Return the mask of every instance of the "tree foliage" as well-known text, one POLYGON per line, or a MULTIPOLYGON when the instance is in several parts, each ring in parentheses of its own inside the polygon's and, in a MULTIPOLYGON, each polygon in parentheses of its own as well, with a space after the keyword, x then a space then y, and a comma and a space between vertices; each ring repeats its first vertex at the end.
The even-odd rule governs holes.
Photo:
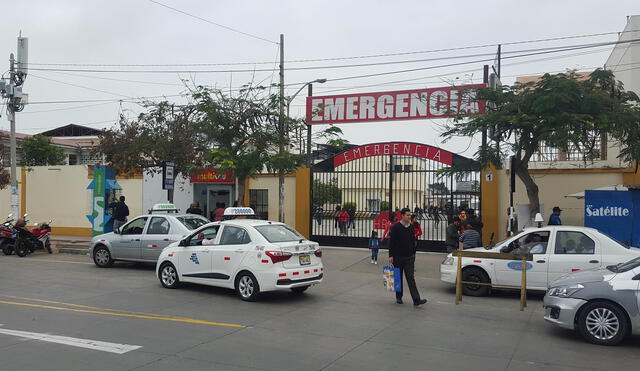
POLYGON ((639 97, 632 92, 625 91, 621 82, 617 81, 610 71, 595 69, 588 78, 582 78, 572 71, 554 75, 546 74, 537 81, 494 89, 478 89, 477 98, 488 101, 486 113, 473 115, 469 120, 459 116, 449 125, 443 135, 446 139, 456 136, 472 136, 487 131, 503 145, 498 148, 494 146, 481 147, 474 156, 484 166, 492 163, 500 168, 503 157, 514 154, 514 171, 525 185, 530 204, 531 216, 539 211, 538 186, 529 173, 529 164, 533 156, 540 150, 542 145, 566 151, 571 147, 580 148, 587 153, 594 150, 595 143, 606 134, 619 141, 623 146, 620 156, 625 161, 640 161, 640 133, 637 129, 640 122, 640 111, 637 105, 639 97))
POLYGON ((39 134, 25 138, 21 142, 21 150, 22 166, 37 166, 60 165, 65 164, 65 157, 64 150, 60 147, 51 144, 50 138, 39 134))
POLYGON ((151 173, 161 171, 162 161, 174 161, 178 173, 186 174, 204 162, 205 143, 199 135, 193 122, 195 109, 192 105, 178 106, 166 102, 144 104, 148 111, 140 114, 134 119, 129 119, 122 115, 118 124, 115 128, 104 130, 100 136, 100 142, 95 151, 105 155, 107 163, 122 169, 142 168, 146 171, 151 173))
POLYGON ((314 206, 318 207, 323 206, 327 204, 337 204, 341 203, 342 198, 342 194, 341 190, 337 185, 337 179, 332 179, 329 183, 325 183, 318 180, 314 180, 313 185, 313 198, 314 206))
POLYGON ((9 149, 3 144, 9 141, 9 137, 1 133, 0 132, 0 190, 5 189, 9 185, 11 181, 10 176, 10 172, 6 169, 5 164, 10 161, 9 154, 9 149))

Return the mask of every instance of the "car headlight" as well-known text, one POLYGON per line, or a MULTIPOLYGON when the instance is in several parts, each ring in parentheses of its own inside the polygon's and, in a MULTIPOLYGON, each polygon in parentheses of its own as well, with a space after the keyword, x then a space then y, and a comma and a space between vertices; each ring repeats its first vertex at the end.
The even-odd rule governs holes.
POLYGON ((551 296, 560 297, 570 297, 577 292, 584 288, 584 286, 580 284, 574 284, 576 285, 552 287, 548 290, 547 295, 551 296))
POLYGON ((444 265, 453 265, 454 263, 454 258, 451 256, 449 256, 445 258, 441 264, 444 265))

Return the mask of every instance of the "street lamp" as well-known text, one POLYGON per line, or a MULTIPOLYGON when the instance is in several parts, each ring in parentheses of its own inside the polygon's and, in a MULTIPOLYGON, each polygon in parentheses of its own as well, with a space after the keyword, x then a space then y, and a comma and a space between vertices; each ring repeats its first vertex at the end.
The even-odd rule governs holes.
MULTIPOLYGON (((325 77, 308 82, 304 83, 294 94, 287 99, 287 117, 290 117, 290 105, 295 97, 306 87, 308 86, 308 97, 313 96, 312 87, 312 83, 318 83, 322 84, 328 81, 325 77)), ((307 166, 310 167, 311 165, 311 125, 307 124, 307 166)))

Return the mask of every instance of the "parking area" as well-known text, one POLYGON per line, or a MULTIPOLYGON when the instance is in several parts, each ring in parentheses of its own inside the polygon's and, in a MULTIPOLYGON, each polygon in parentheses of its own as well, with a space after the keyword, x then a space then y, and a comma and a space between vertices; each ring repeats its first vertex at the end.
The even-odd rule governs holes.
MULTIPOLYGON (((640 338, 635 337, 617 347, 602 347, 585 343, 577 334, 548 325, 542 319, 542 294, 530 294, 529 308, 524 313, 518 310, 518 292, 499 292, 484 298, 465 297, 461 305, 455 306, 453 290, 440 282, 438 268, 443 255, 419 253, 416 264, 418 288, 429 301, 424 307, 396 304, 393 295, 382 288, 382 265, 371 265, 366 250, 324 249, 325 281, 302 295, 281 292, 269 294, 257 303, 241 302, 232 291, 188 284, 177 290, 163 289, 154 275, 154 266, 124 263, 105 270, 95 267, 87 256, 64 254, 35 254, 28 257, 0 256, 0 353, 4 370, 44 369, 53 370, 134 370, 194 369, 337 370, 370 369, 420 370, 461 369, 490 370, 576 369, 611 370, 639 369, 640 364, 640 338)), ((381 263, 387 256, 381 252, 381 263)))

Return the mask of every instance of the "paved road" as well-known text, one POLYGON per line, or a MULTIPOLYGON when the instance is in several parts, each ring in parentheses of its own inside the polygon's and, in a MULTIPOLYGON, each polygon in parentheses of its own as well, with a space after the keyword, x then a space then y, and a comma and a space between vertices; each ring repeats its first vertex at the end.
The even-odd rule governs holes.
POLYGON ((574 369, 637 370, 640 365, 640 339, 636 337, 619 347, 601 347, 585 343, 573 333, 552 327, 542 321, 541 295, 534 295, 526 312, 518 312, 518 293, 503 292, 487 298, 465 298, 462 305, 454 306, 452 291, 439 282, 437 268, 442 256, 421 253, 417 264, 419 289, 430 302, 422 308, 395 304, 392 295, 381 288, 381 266, 370 265, 365 251, 326 250, 325 254, 326 280, 301 296, 284 293, 270 294, 259 303, 244 303, 227 290, 190 285, 177 290, 168 290, 161 287, 150 266, 121 263, 110 269, 98 269, 85 256, 36 254, 28 257, 0 256, 0 357, 3 370, 239 370, 265 369, 274 370, 467 370, 570 370, 574 369))

